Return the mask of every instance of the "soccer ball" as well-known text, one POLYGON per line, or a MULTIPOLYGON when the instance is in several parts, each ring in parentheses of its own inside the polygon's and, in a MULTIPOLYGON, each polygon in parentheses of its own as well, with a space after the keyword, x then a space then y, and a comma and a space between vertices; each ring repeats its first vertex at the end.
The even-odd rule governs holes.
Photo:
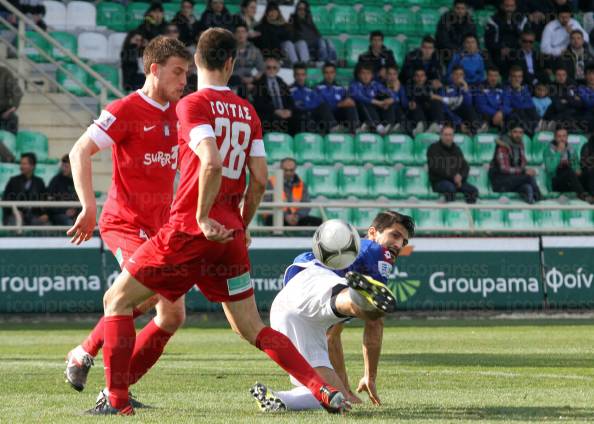
POLYGON ((313 251, 315 258, 329 268, 337 270, 347 268, 355 261, 360 249, 360 238, 355 228, 347 222, 337 219, 332 219, 323 223, 316 231, 313 237, 313 251))

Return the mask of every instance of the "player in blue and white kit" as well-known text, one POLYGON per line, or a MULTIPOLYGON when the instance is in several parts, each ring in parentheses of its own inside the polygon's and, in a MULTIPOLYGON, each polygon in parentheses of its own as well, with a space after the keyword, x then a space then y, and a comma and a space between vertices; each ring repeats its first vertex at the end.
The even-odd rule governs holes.
MULTIPOLYGON (((286 270, 284 281, 285 286, 276 297, 271 307, 270 317, 271 327, 287 336, 295 345, 299 351, 327 382, 340 390, 351 403, 363 402, 350 390, 346 373, 340 338, 343 322, 355 317, 365 320, 363 343, 365 374, 357 388, 358 392, 366 391, 374 404, 381 404, 375 387, 383 333, 383 317, 386 312, 394 312, 395 300, 385 285, 400 251, 414 235, 414 222, 411 217, 392 211, 384 211, 376 216, 368 230, 366 239, 362 239, 359 255, 349 268, 342 270, 331 270, 315 259, 312 252, 301 253, 286 270)), ((307 389, 291 377, 291 381, 296 387, 289 391, 273 392, 264 385, 257 382, 250 391, 263 411, 317 409, 319 404, 307 389)))

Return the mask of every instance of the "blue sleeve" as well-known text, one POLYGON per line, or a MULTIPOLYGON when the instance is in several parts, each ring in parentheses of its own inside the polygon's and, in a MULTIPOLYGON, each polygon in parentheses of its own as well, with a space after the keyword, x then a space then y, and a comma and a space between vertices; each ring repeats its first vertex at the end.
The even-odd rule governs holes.
POLYGON ((401 85, 399 92, 400 97, 401 105, 404 109, 408 109, 408 98, 406 94, 406 92, 403 86, 401 85))
POLYGON ((363 89, 362 84, 361 84, 357 82, 353 82, 350 86, 350 95, 355 101, 367 104, 371 103, 372 99, 365 94, 363 89))
POLYGON ((313 99, 312 104, 313 102, 313 108, 316 108, 320 106, 323 101, 322 97, 317 91, 313 90, 312 90, 312 95, 313 99))
POLYGON ((503 104, 503 108, 502 106, 504 116, 508 116, 512 111, 511 101, 511 97, 509 93, 504 90, 502 94, 503 104))
POLYGON ((496 109, 489 104, 488 99, 488 94, 483 91, 477 95, 476 100, 477 107, 481 113, 486 114, 490 116, 494 116, 497 111, 497 109, 496 109))
POLYGON ((353 271, 361 273, 383 283, 387 283, 388 278, 392 271, 393 267, 390 253, 383 247, 377 243, 363 238, 361 241, 361 251, 353 264, 346 270, 343 272, 353 271), (386 255, 389 255, 389 259, 386 255))
POLYGON ((453 58, 450 62, 447 68, 446 77, 447 82, 451 82, 451 80, 450 80, 453 67, 459 64, 461 57, 458 53, 455 53, 453 58))

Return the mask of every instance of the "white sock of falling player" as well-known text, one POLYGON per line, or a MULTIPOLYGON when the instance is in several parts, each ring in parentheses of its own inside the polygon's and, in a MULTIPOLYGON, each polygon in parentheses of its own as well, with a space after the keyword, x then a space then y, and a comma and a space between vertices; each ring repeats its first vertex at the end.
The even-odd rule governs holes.
POLYGON ((275 391, 275 393, 283 402, 288 410, 303 410, 320 409, 321 405, 312 394, 309 389, 303 386, 299 386, 289 391, 281 391, 279 392, 275 391))

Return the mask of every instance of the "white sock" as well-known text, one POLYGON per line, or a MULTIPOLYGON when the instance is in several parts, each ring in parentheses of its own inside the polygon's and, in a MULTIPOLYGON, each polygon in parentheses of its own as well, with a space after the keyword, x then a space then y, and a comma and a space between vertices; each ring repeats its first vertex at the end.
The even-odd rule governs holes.
POLYGON ((275 393, 283 402, 288 410, 305 410, 318 409, 322 408, 320 404, 310 391, 310 390, 303 386, 299 386, 289 391, 275 392, 275 393))
POLYGON ((78 361, 82 363, 83 359, 84 356, 88 355, 91 356, 83 349, 84 348, 80 345, 73 349, 72 353, 74 357, 78 361))

